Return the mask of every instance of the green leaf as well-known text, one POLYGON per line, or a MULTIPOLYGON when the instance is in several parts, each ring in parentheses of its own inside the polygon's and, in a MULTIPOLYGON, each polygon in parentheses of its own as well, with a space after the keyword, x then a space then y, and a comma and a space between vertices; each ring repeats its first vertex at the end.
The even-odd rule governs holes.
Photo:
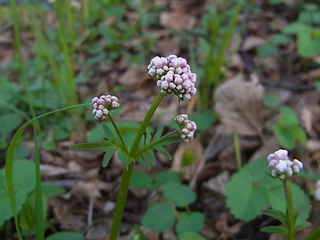
MULTIPOLYGON (((22 210, 20 214, 20 224, 21 228, 28 232, 36 230, 35 229, 35 224, 36 218, 35 218, 38 206, 36 206, 35 201, 36 201, 35 197, 35 193, 32 193, 28 198, 24 204, 22 210)), ((46 218, 46 202, 44 197, 42 197, 42 205, 44 206, 44 210, 41 217, 42 222, 45 222, 46 218)))
POLYGON ((292 22, 294 23, 289 24, 284 28, 282 30, 283 33, 290 34, 297 34, 302 31, 303 32, 305 28, 305 27, 302 23, 296 22, 292 22))
POLYGON ((173 181, 177 182, 179 181, 179 177, 177 172, 169 171, 161 171, 154 175, 155 183, 155 189, 156 189, 161 186, 167 183, 168 182, 173 181))
MULTIPOLYGON (((55 113, 80 107, 83 107, 89 105, 87 104, 79 104, 81 105, 76 105, 56 110, 46 113, 32 119, 23 125, 17 130, 12 139, 8 147, 6 157, 5 173, 5 177, 8 193, 9 198, 13 215, 14 216, 14 220, 17 233, 19 239, 23 239, 20 230, 19 223, 17 215, 17 207, 18 199, 16 195, 15 197, 15 189, 13 179, 14 178, 13 171, 13 161, 15 153, 15 151, 18 145, 21 136, 26 127, 28 126, 35 121, 41 118, 46 117, 55 113)), ((17 172, 24 172, 24 170, 20 171, 17 172)))
POLYGON ((263 58, 272 56, 278 53, 279 50, 277 46, 275 46, 270 43, 265 43, 263 44, 258 46, 256 50, 257 50, 257 53, 259 57, 263 58))
POLYGON ((140 226, 135 225, 134 228, 134 235, 131 239, 130 237, 130 240, 147 240, 147 239, 143 232, 139 227, 140 226))
POLYGON ((156 158, 154 153, 153 150, 150 150, 146 152, 147 155, 150 160, 151 163, 154 167, 156 164, 156 158))
POLYGON ((145 144, 147 144, 151 141, 151 137, 152 137, 150 132, 146 132, 145 134, 146 136, 145 140, 145 144))
POLYGON ((295 231, 298 232, 302 230, 311 226, 312 224, 309 222, 304 222, 295 226, 295 231))
POLYGON ((279 98, 276 94, 270 93, 269 93, 265 95, 263 101, 264 106, 267 107, 272 107, 278 104, 280 99, 279 98))
POLYGON ((197 126, 197 130, 200 131, 204 131, 209 129, 213 124, 213 123, 217 121, 217 118, 213 116, 213 115, 212 111, 209 110, 201 113, 196 113, 188 115, 188 116, 190 120, 195 122, 197 126))
POLYGON ((168 145, 174 143, 181 142, 182 140, 180 136, 170 136, 172 137, 167 137, 165 138, 155 145, 155 148, 162 146, 168 145))
POLYGON ((100 124, 91 130, 89 132, 87 136, 87 142, 91 143, 94 142, 95 142, 104 138, 104 132, 101 124, 100 124))
POLYGON ((42 185, 42 190, 44 197, 48 198, 51 197, 59 195, 66 193, 66 190, 64 188, 54 185, 42 185))
POLYGON ((262 232, 271 233, 276 233, 280 234, 285 235, 287 234, 287 230, 283 227, 277 226, 267 226, 269 227, 265 227, 261 229, 262 232))
MULTIPOLYGON (((277 210, 284 212, 286 211, 286 201, 283 190, 283 186, 282 185, 278 185, 273 187, 269 189, 269 195, 268 193, 270 204, 272 208, 272 209, 277 210)), ((297 185, 293 183, 290 183, 290 186, 294 203, 294 208, 297 209, 303 206, 309 205, 310 201, 308 197, 302 189, 297 185)), ((309 211, 303 211, 297 218, 296 223, 299 224, 303 222, 305 222, 309 215, 309 211)))
POLYGON ((142 224, 143 226, 157 231, 160 232, 164 231, 172 227, 176 219, 174 211, 171 205, 167 203, 157 203, 150 207, 146 212, 142 218, 142 224))
POLYGON ((142 172, 133 172, 130 181, 130 185, 132 188, 139 189, 147 188, 148 189, 152 189, 153 183, 153 178, 147 174, 142 172))
POLYGON ((318 36, 320 32, 319 30, 317 30, 310 28, 304 27, 306 28, 302 31, 298 33, 297 40, 298 50, 299 54, 303 57, 313 57, 317 56, 320 52, 320 37, 318 36))
POLYGON ((177 233, 179 234, 185 232, 197 232, 203 228, 204 224, 204 216, 202 213, 198 212, 194 212, 190 213, 182 213, 179 217, 178 222, 176 228, 177 233))
POLYGON ((170 160, 172 160, 172 157, 168 151, 164 148, 160 146, 156 147, 155 150, 156 150, 162 154, 167 158, 170 160))
POLYGON ((247 164, 238 172, 233 175, 230 180, 227 184, 226 189, 226 204, 230 209, 232 214, 238 219, 248 221, 254 218, 260 214, 261 210, 266 208, 269 203, 268 193, 269 195, 268 189, 273 186, 282 186, 280 181, 272 178, 265 173, 270 171, 267 165, 267 160, 263 158, 264 159, 259 159, 247 164))
POLYGON ((86 239, 81 233, 75 232, 70 232, 64 231, 66 232, 61 232, 55 233, 47 237, 46 240, 86 240, 86 239))
POLYGON ((187 151, 184 151, 181 162, 180 166, 183 167, 185 167, 193 165, 195 161, 196 157, 194 152, 190 150, 185 150, 187 151))
POLYGON ((294 212, 295 217, 299 216, 301 214, 306 212, 310 212, 312 208, 312 205, 307 205, 303 206, 300 206, 295 209, 295 214, 294 212))
POLYGON ((320 81, 316 81, 315 84, 315 86, 318 92, 320 93, 320 81))
POLYGON ((88 151, 101 152, 105 152, 109 150, 110 148, 114 148, 116 146, 110 141, 101 141, 103 142, 93 143, 87 143, 77 144, 70 146, 70 149, 76 151, 88 151))
POLYGON ((268 2, 272 5, 278 5, 283 3, 283 0, 269 0, 268 2))
POLYGON ((111 149, 105 153, 103 159, 102 166, 103 168, 107 167, 107 166, 109 163, 116 150, 117 149, 111 149))
POLYGON ((277 210, 269 209, 264 209, 260 212, 263 214, 274 218, 280 221, 285 224, 287 222, 286 219, 286 214, 281 211, 277 210))
POLYGON ((289 39, 286 35, 282 34, 274 34, 272 37, 271 41, 275 44, 282 45, 287 45, 289 43, 289 39))
POLYGON ((121 150, 119 150, 118 153, 118 158, 126 165, 130 163, 129 159, 126 153, 125 153, 121 150))
POLYGON ((11 132, 17 128, 22 122, 23 121, 23 117, 19 115, 15 114, 11 113, 13 114, 8 114, 0 116, 0 127, 1 125, 0 132, 0 136, 2 136, 5 138, 7 138, 11 132))
POLYGON ((303 146, 306 147, 307 145, 307 137, 304 131, 300 126, 297 126, 293 128, 292 127, 292 131, 296 140, 303 146))
POLYGON ((178 238, 180 240, 204 240, 206 239, 197 233, 193 232, 184 232, 180 234, 179 233, 178 238))
MULTIPOLYGON (((16 160, 13 164, 13 171, 17 173, 24 173, 22 174, 15 174, 13 180, 14 184, 14 188, 16 203, 16 211, 19 212, 22 208, 23 203, 25 202, 30 192, 34 189, 35 185, 35 181, 34 162, 27 160, 16 160)), ((0 227, 4 221, 12 217, 13 215, 8 194, 8 191, 4 179, 4 169, 0 169, 0 213, 1 211, 0 218, 0 227)))
POLYGON ((277 125, 273 125, 272 129, 274 134, 276 137, 280 145, 286 149, 290 150, 294 148, 295 144, 295 139, 293 134, 290 128, 282 128, 277 125))
POLYGON ((196 196, 195 192, 186 185, 183 185, 178 182, 169 182, 164 185, 163 190, 164 195, 166 199, 170 201, 179 207, 185 207, 190 204, 191 204, 196 200, 196 196))
POLYGON ((289 114, 281 114, 278 120, 277 126, 278 124, 281 127, 290 127, 295 126, 299 124, 298 118, 296 116, 289 114))
POLYGON ((156 140, 160 138, 162 134, 163 130, 163 126, 160 126, 155 134, 154 133, 153 140, 156 140))
POLYGON ((117 140, 117 139, 110 129, 109 128, 107 124, 106 123, 102 123, 102 127, 104 134, 105 138, 111 140, 117 140))
POLYGON ((318 227, 305 237, 304 240, 315 240, 319 239, 320 235, 320 226, 318 227))
POLYGON ((151 168, 151 163, 146 153, 144 153, 143 152, 142 157, 148 170, 152 169, 151 168))

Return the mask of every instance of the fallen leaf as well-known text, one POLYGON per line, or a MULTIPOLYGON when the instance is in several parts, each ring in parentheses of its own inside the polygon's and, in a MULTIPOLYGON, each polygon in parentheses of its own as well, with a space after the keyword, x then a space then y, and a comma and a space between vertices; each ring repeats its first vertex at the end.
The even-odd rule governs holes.
POLYGON ((196 139, 191 142, 187 143, 183 143, 179 144, 179 146, 173 157, 172 167, 171 168, 173 171, 182 172, 185 179, 190 180, 195 174, 200 165, 203 165, 204 163, 202 155, 203 155, 203 148, 201 143, 196 139), (183 159, 184 155, 186 151, 191 151, 194 155, 194 162, 192 165, 183 167, 181 169, 181 163, 183 159))
POLYGON ((244 75, 240 74, 234 78, 226 82, 219 87, 218 88, 215 93, 215 110, 219 116, 222 123, 230 130, 234 133, 253 136, 260 135, 263 127, 263 112, 262 101, 264 94, 264 87, 255 79, 248 81, 244 81, 244 75))
POLYGON ((162 26, 173 28, 171 29, 179 31, 191 29, 195 26, 196 20, 195 16, 191 15, 191 7, 188 3, 184 2, 181 2, 181 3, 175 6, 172 12, 164 12, 160 14, 160 22, 162 26))
POLYGON ((146 74, 146 70, 145 66, 143 66, 136 64, 132 64, 120 77, 118 80, 121 85, 126 86, 131 86, 137 84, 142 77, 146 74))
POLYGON ((242 51, 248 51, 253 49, 260 45, 264 44, 265 43, 265 39, 262 38, 257 36, 248 36, 244 41, 244 42, 242 46, 242 51))

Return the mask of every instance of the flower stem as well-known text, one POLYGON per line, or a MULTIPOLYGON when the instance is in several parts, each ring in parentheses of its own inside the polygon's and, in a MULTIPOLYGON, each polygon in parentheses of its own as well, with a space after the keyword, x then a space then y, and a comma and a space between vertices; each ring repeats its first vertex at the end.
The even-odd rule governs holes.
POLYGON ((127 150, 128 152, 127 147, 125 143, 121 133, 113 119, 109 113, 108 116, 108 117, 114 128, 115 129, 118 136, 121 142, 121 143, 125 149, 126 151, 127 153, 127 150))
POLYGON ((242 166, 241 153, 239 141, 239 137, 237 133, 234 133, 233 136, 234 144, 235 152, 236 162, 238 170, 238 171, 241 170, 242 166))
POLYGON ((287 240, 294 240, 295 238, 295 225, 294 208, 292 194, 288 179, 284 179, 286 180, 283 180, 284 187, 286 200, 287 200, 287 208, 286 212, 287 216, 287 240))
POLYGON ((117 238, 120 227, 122 217, 127 197, 130 180, 132 171, 134 164, 135 163, 130 163, 128 167, 129 168, 124 168, 123 171, 118 195, 114 214, 112 226, 110 232, 109 240, 116 240, 117 238))
POLYGON ((130 150, 129 156, 132 157, 134 156, 138 148, 139 144, 140 141, 151 119, 154 113, 161 101, 164 96, 164 94, 159 92, 155 99, 145 117, 143 121, 135 138, 130 150))

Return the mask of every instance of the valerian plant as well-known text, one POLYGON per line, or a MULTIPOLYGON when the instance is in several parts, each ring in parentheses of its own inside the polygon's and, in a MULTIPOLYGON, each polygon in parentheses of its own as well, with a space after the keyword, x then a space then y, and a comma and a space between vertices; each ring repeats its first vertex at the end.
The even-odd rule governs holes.
MULTIPOLYGON (((163 146, 176 142, 187 142, 193 139, 196 125, 193 121, 189 120, 187 115, 183 114, 176 117, 175 120, 178 125, 178 129, 162 136, 163 128, 159 128, 153 136, 146 130, 151 119, 158 106, 165 95, 172 93, 178 97, 178 101, 190 100, 197 92, 195 85, 196 79, 196 75, 192 73, 190 67, 185 59, 172 55, 165 57, 157 57, 153 58, 148 66, 149 75, 155 78, 160 91, 149 109, 135 136, 134 140, 129 139, 123 134, 110 114, 112 110, 120 107, 119 101, 117 97, 109 95, 92 98, 93 112, 96 120, 102 123, 103 130, 107 139, 97 143, 89 143, 74 145, 70 149, 77 150, 100 151, 105 152, 102 165, 106 167, 114 154, 116 153, 125 166, 123 172, 112 225, 109 238, 111 240, 117 239, 123 212, 127 196, 131 174, 134 164, 138 162, 149 169, 156 163, 155 150, 167 157, 172 158, 163 146), (102 122, 108 119, 111 123, 109 126, 102 122), (109 127, 110 125, 114 128, 113 132, 109 127)), ((5 183, 13 217, 18 239, 23 240, 22 233, 20 229, 21 225, 18 218, 19 211, 18 200, 18 194, 15 190, 15 184, 14 180, 17 175, 14 170, 14 159, 16 150, 23 132, 28 126, 33 125, 39 119, 44 118, 56 113, 90 105, 86 103, 67 107, 52 111, 33 118, 21 126, 14 135, 7 149, 5 171, 5 183)), ((34 128, 35 152, 35 203, 32 209, 35 220, 35 232, 36 238, 40 240, 44 239, 45 228, 43 218, 45 211, 43 203, 43 198, 44 194, 42 190, 41 181, 40 162, 36 128, 34 128)), ((61 235, 68 234, 62 232, 61 235)))
POLYGON ((122 176, 111 229, 109 239, 113 240, 117 239, 126 200, 133 167, 136 162, 150 169, 151 165, 155 165, 156 159, 154 152, 157 151, 171 159, 170 155, 163 146, 176 142, 182 141, 187 142, 193 139, 196 128, 196 124, 187 118, 189 117, 185 114, 178 115, 175 119, 178 129, 162 136, 163 128, 159 128, 153 136, 146 130, 154 113, 165 95, 173 93, 178 97, 178 101, 189 101, 197 92, 195 85, 196 79, 196 75, 190 71, 190 67, 185 59, 174 55, 166 57, 154 57, 148 66, 148 74, 156 79, 156 83, 160 91, 156 97, 139 128, 133 142, 128 141, 122 133, 116 122, 113 119, 111 115, 112 110, 120 107, 119 101, 117 97, 109 95, 92 98, 94 118, 103 124, 103 129, 107 140, 96 143, 89 143, 73 145, 71 150, 88 150, 101 151, 105 152, 103 160, 103 167, 106 167, 114 154, 117 153, 118 157, 124 164, 124 168, 122 176), (109 120, 114 128, 116 134, 105 124, 101 122, 105 120, 109 120))

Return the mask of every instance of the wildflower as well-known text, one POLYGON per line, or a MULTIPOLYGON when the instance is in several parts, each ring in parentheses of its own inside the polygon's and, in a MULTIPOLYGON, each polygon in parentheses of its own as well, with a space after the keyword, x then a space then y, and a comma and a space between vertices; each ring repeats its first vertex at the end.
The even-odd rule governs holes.
POLYGON ((318 180, 316 184, 315 199, 318 201, 320 201, 320 180, 318 180))
POLYGON ((92 113, 95 115, 95 119, 100 121, 105 119, 106 116, 108 116, 110 110, 113 109, 119 108, 118 98, 114 96, 108 95, 107 96, 103 95, 98 98, 99 97, 94 97, 92 100, 93 105, 93 109, 92 113))
POLYGON ((188 116, 186 114, 183 114, 176 116, 175 119, 174 119, 178 125, 179 129, 180 136, 183 140, 184 142, 188 142, 193 139, 196 128, 196 125, 194 121, 188 120, 188 116))
POLYGON ((148 74, 153 77, 157 80, 157 85, 162 93, 166 94, 170 93, 174 93, 180 100, 178 101, 191 100, 191 97, 195 95, 197 91, 195 86, 196 78, 196 74, 192 73, 190 67, 185 59, 175 55, 171 55, 165 58, 157 56, 153 58, 148 66, 148 74))
POLYGON ((297 175, 303 167, 303 163, 296 159, 292 161, 289 159, 287 150, 280 149, 274 153, 269 155, 268 158, 268 165, 272 170, 271 175, 274 177, 278 177, 282 180, 293 175, 297 175))

